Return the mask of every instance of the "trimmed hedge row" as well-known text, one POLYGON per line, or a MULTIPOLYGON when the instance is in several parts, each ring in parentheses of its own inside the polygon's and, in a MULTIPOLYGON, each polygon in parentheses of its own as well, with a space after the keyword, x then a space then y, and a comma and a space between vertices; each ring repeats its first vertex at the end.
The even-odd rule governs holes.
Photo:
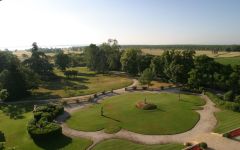
POLYGON ((206 95, 216 104, 220 107, 226 109, 238 112, 240 112, 240 104, 235 102, 225 101, 214 94, 210 92, 206 92, 206 95))
POLYGON ((48 105, 44 105, 36 107, 34 111, 33 110, 34 118, 28 122, 28 124, 27 129, 30 136, 34 139, 43 139, 50 138, 61 135, 62 133, 62 129, 60 125, 53 122, 53 121, 56 117, 64 112, 64 108, 62 105, 56 104, 46 104, 48 105))

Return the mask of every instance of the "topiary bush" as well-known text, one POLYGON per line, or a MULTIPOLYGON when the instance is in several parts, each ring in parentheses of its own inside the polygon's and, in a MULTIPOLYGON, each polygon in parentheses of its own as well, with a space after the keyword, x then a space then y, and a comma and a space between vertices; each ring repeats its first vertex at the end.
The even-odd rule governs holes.
POLYGON ((29 135, 34 139, 41 139, 50 138, 54 137, 59 136, 62 134, 62 127, 58 124, 51 122, 49 122, 45 119, 47 118, 41 118, 38 122, 36 119, 30 120, 27 127, 29 135))
POLYGON ((60 125, 53 122, 53 121, 56 117, 64 112, 64 108, 62 105, 58 104, 47 104, 45 105, 39 106, 35 108, 33 112, 34 116, 34 118, 28 122, 27 129, 29 134, 33 139, 37 140, 42 139, 51 138, 54 136, 60 136, 62 133, 62 129, 60 125))
POLYGON ((203 149, 207 149, 208 147, 207 143, 203 142, 202 142, 198 145, 203 149))
POLYGON ((143 110, 152 110, 157 109, 157 105, 150 103, 148 103, 143 106, 143 110))
POLYGON ((230 136, 230 134, 229 133, 225 133, 224 132, 223 137, 229 138, 230 136))

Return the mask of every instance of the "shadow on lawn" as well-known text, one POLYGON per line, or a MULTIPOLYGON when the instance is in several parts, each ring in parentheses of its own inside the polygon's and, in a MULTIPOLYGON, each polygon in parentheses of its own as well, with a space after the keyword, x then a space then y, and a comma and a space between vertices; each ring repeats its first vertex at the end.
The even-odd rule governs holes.
POLYGON ((61 90, 65 88, 66 87, 70 87, 68 88, 74 87, 78 87, 80 89, 85 89, 88 87, 84 85, 80 85, 80 83, 83 84, 83 83, 87 83, 88 79, 84 78, 80 78, 78 77, 76 78, 63 78, 56 80, 48 82, 45 82, 41 84, 41 87, 49 90, 61 90))
POLYGON ((46 139, 40 140, 34 140, 34 143, 45 150, 56 150, 61 149, 72 143, 72 138, 68 137, 64 135, 61 135, 61 136, 53 138, 46 139))
POLYGON ((1 109, 3 113, 7 116, 9 116, 10 119, 23 119, 24 117, 23 113, 24 115, 24 113, 32 111, 33 107, 33 106, 29 104, 30 105, 16 104, 17 105, 13 104, 8 104, 10 105, 6 105, 0 106, 0 111, 1 109))

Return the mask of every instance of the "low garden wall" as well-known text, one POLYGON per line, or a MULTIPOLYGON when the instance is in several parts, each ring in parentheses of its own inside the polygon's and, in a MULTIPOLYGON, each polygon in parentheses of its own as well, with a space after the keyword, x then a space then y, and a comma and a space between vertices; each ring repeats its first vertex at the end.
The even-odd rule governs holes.
POLYGON ((236 128, 238 129, 235 129, 223 134, 224 137, 230 138, 234 138, 240 136, 240 128, 236 128))

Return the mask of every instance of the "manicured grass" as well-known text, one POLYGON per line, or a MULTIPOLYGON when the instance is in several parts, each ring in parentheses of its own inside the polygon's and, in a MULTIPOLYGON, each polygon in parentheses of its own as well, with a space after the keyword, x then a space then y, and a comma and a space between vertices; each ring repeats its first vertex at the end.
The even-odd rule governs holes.
POLYGON ((184 146, 179 144, 173 144, 155 145, 147 145, 137 144, 129 141, 117 139, 112 139, 110 140, 104 141, 96 145, 93 149, 94 150, 180 150, 185 147, 184 146))
POLYGON ((32 118, 32 114, 33 113, 29 112, 32 108, 26 109, 26 107, 22 106, 14 106, 7 108, 5 107, 1 107, 0 114, 0 129, 5 135, 6 142, 5 146, 13 148, 14 147, 18 150, 39 150, 43 149, 52 150, 62 149, 67 150, 77 149, 80 150, 84 150, 89 146, 90 146, 92 142, 88 140, 79 138, 73 138, 65 136, 49 140, 38 142, 34 142, 29 136, 27 132, 27 122, 32 118), (2 110, 6 110, 4 114, 2 110))
POLYGON ((67 122, 68 126, 74 129, 86 131, 96 131, 104 129, 111 132, 116 132, 121 128, 138 133, 145 134, 159 135, 162 134, 174 134, 184 132, 189 130, 195 126, 199 119, 199 114, 191 109, 194 107, 204 105, 206 102, 199 97, 191 95, 185 95, 181 94, 181 101, 178 101, 178 94, 163 93, 159 94, 147 93, 132 93, 130 94, 125 94, 109 98, 105 100, 100 104, 96 104, 82 109, 74 113, 71 118, 67 122), (135 106, 136 103, 145 99, 146 96, 147 102, 156 104, 159 109, 150 111, 137 109, 135 106), (105 116, 101 116, 101 107, 103 107, 103 111, 105 116))
POLYGON ((221 133, 225 133, 231 130, 238 128, 240 128, 240 114, 239 112, 235 112, 227 110, 222 110, 224 111, 218 112, 215 114, 218 121, 218 123, 214 131, 214 132, 221 133))
POLYGON ((43 82, 39 88, 33 91, 33 96, 32 96, 27 99, 45 99, 54 98, 67 97, 78 96, 96 93, 97 92, 107 91, 109 90, 116 89, 128 86, 128 85, 132 84, 132 80, 125 76, 106 74, 97 74, 94 72, 90 71, 85 67, 78 67, 74 68, 70 68, 69 70, 75 70, 79 71, 79 75, 75 78, 65 78, 64 73, 57 69, 56 68, 54 72, 61 78, 59 80, 53 81, 43 82))
POLYGON ((240 57, 218 57, 220 58, 215 58, 216 61, 223 64, 227 65, 231 64, 229 65, 240 65, 240 57))

